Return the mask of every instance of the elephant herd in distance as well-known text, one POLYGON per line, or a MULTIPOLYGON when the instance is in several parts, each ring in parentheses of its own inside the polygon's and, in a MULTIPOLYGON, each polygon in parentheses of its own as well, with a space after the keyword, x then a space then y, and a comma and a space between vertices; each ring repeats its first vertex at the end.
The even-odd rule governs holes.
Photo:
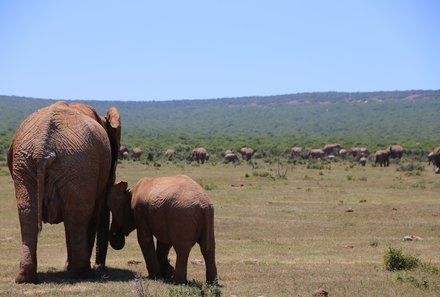
MULTIPOLYGON (((143 254, 149 276, 153 278, 168 279, 175 283, 186 283, 188 255, 194 244, 198 242, 206 264, 206 281, 210 284, 217 284, 217 271, 215 261, 214 210, 212 203, 203 188, 190 178, 184 175, 149 179, 144 177, 130 191, 126 182, 116 183, 117 158, 127 156, 128 150, 120 150, 121 122, 119 111, 114 107, 110 107, 105 116, 100 116, 93 107, 79 103, 68 103, 60 101, 36 111, 27 117, 16 130, 7 154, 8 166, 14 184, 21 236, 21 256, 18 274, 15 279, 15 283, 38 283, 37 264, 37 242, 43 223, 57 224, 64 221, 67 252, 65 268, 73 278, 87 278, 95 276, 90 261, 96 237, 95 269, 104 270, 109 242, 114 249, 121 249, 125 243, 125 237, 136 228, 138 241, 143 254), (177 256, 175 269, 168 261, 168 253, 173 246, 177 256)), ((140 159, 143 150, 138 148, 133 150, 132 158, 140 159)), ((197 150, 198 161, 205 162, 207 155, 197 150)))
MULTIPOLYGON (((234 163, 239 161, 238 155, 241 155, 242 160, 246 161, 250 161, 254 155, 255 150, 249 147, 242 147, 239 152, 239 154, 233 149, 228 150, 224 153, 222 155, 225 161, 234 163)), ((191 151, 190 155, 186 157, 186 161, 194 161, 199 164, 203 164, 209 160, 210 155, 205 148, 201 147, 197 147, 191 151)), ((122 145, 119 150, 118 155, 118 160, 130 160, 130 151, 127 147, 122 145)), ((164 151, 163 156, 166 160, 172 160, 175 156, 177 152, 173 149, 168 149, 164 151)), ((132 159, 139 161, 142 153, 142 148, 137 147, 132 150, 132 159)), ((153 153, 148 153, 146 160, 149 161, 153 161, 154 157, 153 153)))
MULTIPOLYGON (((374 154, 370 154, 368 148, 364 147, 353 147, 349 150, 345 149, 341 144, 327 144, 322 148, 317 148, 307 149, 297 146, 292 147, 288 155, 289 159, 295 159, 299 158, 306 159, 322 159, 326 158, 331 160, 339 156, 343 161, 350 157, 357 161, 361 166, 365 166, 369 160, 374 161, 375 165, 386 167, 389 166, 389 159, 394 158, 401 159, 403 155, 403 148, 399 145, 391 145, 385 149, 377 150, 374 154)), ((248 147, 242 147, 238 152, 233 149, 226 150, 221 156, 225 163, 235 163, 240 161, 239 155, 243 161, 250 161, 256 153, 255 149, 248 147)), ((204 147, 198 147, 192 150, 191 155, 186 158, 187 161, 194 161, 199 164, 203 164, 209 160, 210 155, 204 147)), ((121 145, 118 156, 120 160, 128 160, 129 151, 127 147, 121 145)), ((174 149, 166 149, 162 156, 167 160, 171 160, 175 157, 176 153, 174 149)), ((133 149, 132 155, 137 157, 135 159, 139 160, 142 150, 138 147, 133 149)), ((147 157, 147 161, 153 161, 154 157, 151 152, 147 157)))
MULTIPOLYGON (((380 149, 372 153, 364 146, 351 147, 350 149, 346 149, 340 144, 327 144, 322 148, 318 148, 306 149, 299 146, 295 146, 290 149, 286 157, 292 160, 299 159, 327 159, 332 160, 338 157, 343 160, 350 159, 356 161, 359 165, 364 166, 370 161, 376 166, 383 167, 388 167, 390 163, 390 159, 396 159, 400 160, 403 156, 404 150, 401 145, 393 144, 384 149, 380 149)), ((226 150, 221 156, 225 163, 233 163, 240 162, 240 155, 242 161, 250 161, 253 157, 257 158, 261 158, 261 156, 256 157, 256 149, 248 147, 242 147, 238 152, 233 149, 226 150)), ((202 147, 197 147, 191 151, 190 155, 185 158, 189 162, 194 161, 199 164, 203 164, 209 160, 210 155, 206 149, 202 147)), ((432 164, 435 168, 435 173, 440 173, 440 146, 433 149, 427 156, 428 165, 432 164)), ((118 155, 119 160, 128 160, 129 150, 126 146, 121 146, 118 155)), ((168 149, 163 152, 163 158, 166 160, 173 160, 176 156, 176 151, 173 149, 168 149)), ((139 160, 142 153, 141 149, 137 147, 132 150, 132 155, 134 160, 139 160)), ((150 152, 147 157, 147 161, 153 161, 154 157, 150 152)))
POLYGON ((292 147, 290 151, 290 156, 292 159, 300 157, 307 159, 322 159, 324 158, 333 159, 337 156, 344 160, 345 160, 351 156, 355 160, 362 166, 366 165, 368 159, 374 161, 375 165, 379 165, 381 167, 389 167, 389 158, 401 159, 403 155, 403 147, 399 145, 391 145, 387 148, 378 150, 373 154, 370 153, 367 147, 353 147, 349 150, 345 149, 339 144, 327 144, 321 149, 315 149, 305 150, 301 147, 292 147))

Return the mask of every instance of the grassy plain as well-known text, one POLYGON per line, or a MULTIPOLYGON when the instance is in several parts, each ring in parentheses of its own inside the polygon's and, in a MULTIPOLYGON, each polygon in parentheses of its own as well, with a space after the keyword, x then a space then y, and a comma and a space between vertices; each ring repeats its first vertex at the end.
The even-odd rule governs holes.
MULTIPOLYGON (((159 167, 124 161, 118 165, 118 180, 128 181, 131 187, 142 176, 189 175, 203 185, 214 202, 217 246, 216 250, 221 296, 311 296, 314 290, 321 287, 327 290, 330 296, 440 296, 440 274, 419 270, 408 272, 390 272, 385 269, 383 258, 388 247, 402 248, 404 252, 417 256, 424 262, 440 265, 440 180, 428 166, 424 171, 406 172, 397 171, 397 165, 393 163, 389 168, 363 167, 346 162, 325 164, 323 169, 307 169, 305 164, 296 165, 288 164, 285 178, 277 178, 277 164, 268 164, 259 159, 254 165, 208 164, 198 166, 181 163, 176 164, 163 162, 159 167), (404 235, 417 235, 424 239, 419 241, 403 241, 404 235)), ((66 251, 63 225, 44 225, 38 243, 39 277, 42 282, 37 285, 16 285, 13 281, 18 268, 20 235, 12 181, 5 167, 0 168, 0 296, 137 296, 142 287, 146 296, 167 296, 177 287, 158 281, 148 280, 144 260, 137 243, 135 231, 128 238, 126 246, 121 252, 109 249, 108 262, 109 270, 98 279, 90 281, 77 281, 68 279, 62 269, 66 256, 66 251), (141 261, 136 265, 129 265, 130 260, 141 261)), ((204 281, 204 266, 198 262, 203 259, 196 245, 191 252, 187 278, 204 281)), ((170 258, 174 266, 175 255, 172 251, 170 258)))

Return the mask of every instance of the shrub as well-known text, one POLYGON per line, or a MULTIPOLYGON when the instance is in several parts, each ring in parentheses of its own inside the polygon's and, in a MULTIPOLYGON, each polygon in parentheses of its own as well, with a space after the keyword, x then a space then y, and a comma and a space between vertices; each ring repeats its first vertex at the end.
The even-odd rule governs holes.
POLYGON ((397 171, 407 172, 410 171, 423 171, 425 168, 424 164, 419 162, 414 162, 412 161, 408 163, 399 163, 397 169, 397 171))
POLYGON ((205 285, 192 286, 188 285, 182 285, 178 286, 175 286, 169 289, 169 296, 172 297, 189 297, 187 296, 196 297, 200 296, 209 297, 219 297, 221 296, 221 292, 219 288, 205 285))
POLYGON ((266 177, 270 176, 270 173, 266 171, 259 171, 257 170, 252 172, 253 176, 260 177, 266 177))
POLYGON ((390 247, 386 252, 384 257, 384 261, 386 269, 390 271, 403 270, 410 270, 415 268, 421 263, 419 259, 411 255, 404 255, 401 249, 397 249, 390 247))

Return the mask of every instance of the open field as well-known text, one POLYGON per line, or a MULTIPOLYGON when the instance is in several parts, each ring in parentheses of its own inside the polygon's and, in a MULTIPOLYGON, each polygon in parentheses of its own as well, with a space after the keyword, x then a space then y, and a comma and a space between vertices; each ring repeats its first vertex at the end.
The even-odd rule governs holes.
MULTIPOLYGON (((388 247, 402 248, 404 252, 416 256, 425 262, 440 266, 440 176, 434 174, 431 166, 422 171, 400 172, 393 160, 389 168, 353 165, 349 162, 326 163, 323 169, 307 169, 306 165, 287 165, 286 178, 277 178, 277 164, 267 164, 259 160, 252 165, 210 164, 199 166, 182 163, 175 164, 162 162, 160 167, 124 161, 118 165, 118 180, 127 180, 131 187, 142 176, 189 175, 203 185, 214 202, 216 214, 217 265, 222 296, 311 296, 314 290, 320 287, 325 288, 331 296, 440 296, 440 277, 438 273, 419 270, 408 272, 390 272, 385 269, 383 258, 388 247), (416 235, 422 237, 422 241, 403 241, 404 235, 416 235), (346 212, 350 207, 355 211, 346 212)), ((167 296, 175 286, 152 280, 135 278, 136 273, 147 276, 145 265, 134 231, 127 240, 126 247, 121 251, 115 251, 110 248, 107 263, 110 269, 98 279, 90 281, 78 281, 67 279, 62 269, 66 256, 66 251, 63 225, 44 225, 38 244, 38 270, 41 283, 37 285, 16 285, 13 281, 18 268, 20 234, 12 181, 5 166, 0 169, 0 296, 136 296, 142 284, 146 296, 167 296), (128 265, 129 260, 142 261, 137 265, 128 265)), ((197 264, 202 257, 196 245, 191 252, 187 278, 204 281, 204 265, 197 264)), ((174 266, 175 255, 172 251, 170 258, 174 266)))

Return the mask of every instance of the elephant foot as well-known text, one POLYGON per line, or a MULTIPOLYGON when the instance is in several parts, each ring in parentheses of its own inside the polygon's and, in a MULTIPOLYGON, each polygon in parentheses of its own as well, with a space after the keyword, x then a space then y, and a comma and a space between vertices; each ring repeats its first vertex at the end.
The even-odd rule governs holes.
POLYGON ((97 272, 103 272, 107 271, 107 268, 105 264, 96 264, 93 266, 93 270, 97 272))
POLYGON ((63 268, 64 271, 70 271, 71 267, 70 269, 70 265, 68 261, 66 261, 63 268))
POLYGON ((170 264, 168 267, 161 269, 161 274, 164 279, 171 279, 174 275, 174 269, 170 264))
POLYGON ((96 278, 97 276, 95 272, 89 267, 83 269, 79 269, 75 270, 71 268, 69 271, 69 276, 74 279, 83 279, 96 278))
POLYGON ((177 284, 188 284, 188 281, 185 279, 175 278, 177 277, 173 276, 172 281, 172 283, 177 284))
POLYGON ((18 284, 28 283, 32 283, 34 284, 38 283, 38 277, 36 271, 26 272, 20 271, 17 276, 16 275, 15 282, 18 284))

